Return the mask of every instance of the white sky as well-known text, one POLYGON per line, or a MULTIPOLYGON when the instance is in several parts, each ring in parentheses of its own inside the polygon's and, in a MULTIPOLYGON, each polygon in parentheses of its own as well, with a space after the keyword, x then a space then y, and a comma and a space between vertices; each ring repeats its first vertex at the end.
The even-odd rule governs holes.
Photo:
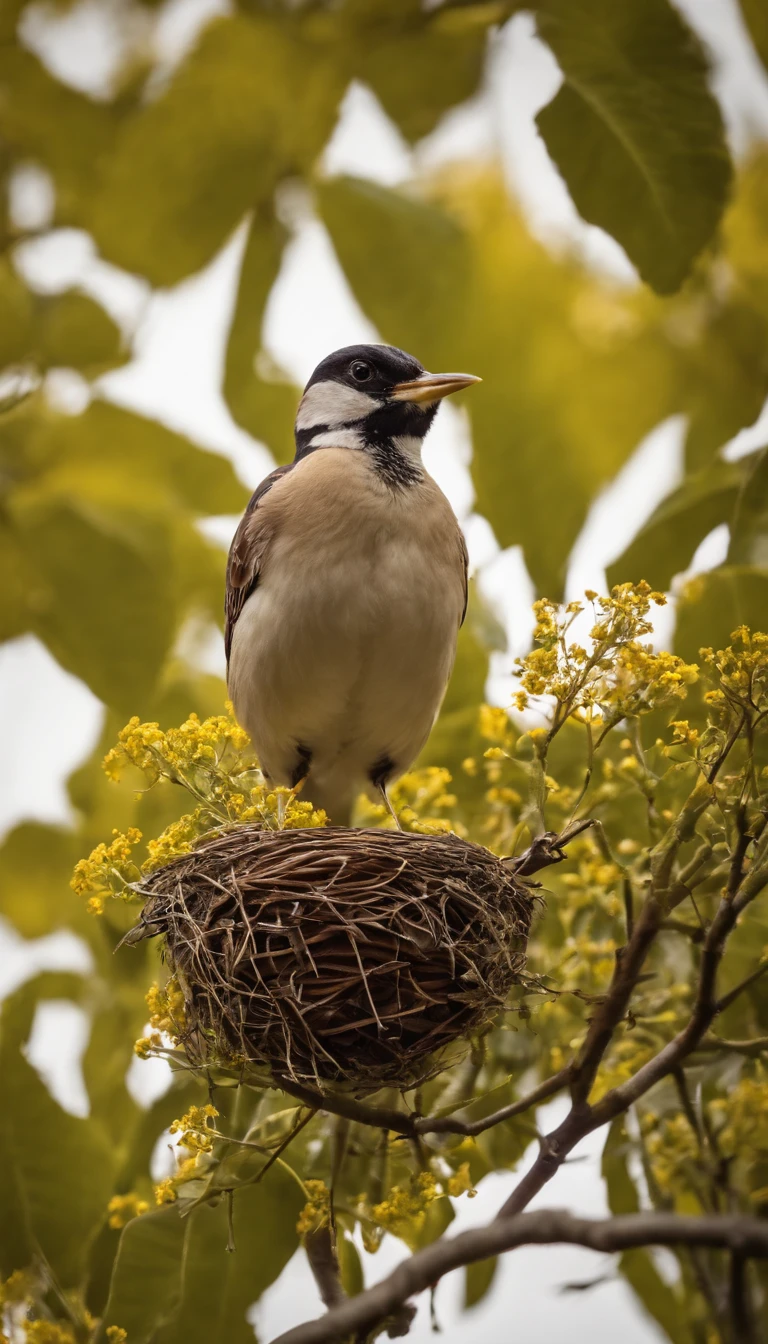
MULTIPOLYGON (((143 282, 101 261, 88 237, 71 229, 45 233, 19 251, 18 263, 32 284, 51 293, 77 283, 101 300, 133 341, 133 360, 101 381, 101 390, 116 402, 150 415, 230 458, 244 482, 253 487, 272 466, 268 451, 235 425, 220 394, 221 370, 243 238, 241 229, 206 269, 170 291, 151 293, 143 282)), ((492 51, 486 90, 452 115, 412 152, 367 88, 351 86, 323 161, 327 173, 350 172, 393 186, 419 170, 461 156, 498 155, 533 228, 551 246, 577 247, 591 263, 630 283, 634 274, 622 251, 606 234, 580 220, 535 131, 534 116, 558 88, 559 74, 551 54, 535 39, 531 17, 523 13, 509 23, 492 51)), ((0 736, 7 754, 0 787, 0 834, 27 816, 61 824, 70 820, 65 778, 94 749, 103 708, 84 685, 64 672, 35 638, 28 636, 0 647, 0 736)), ((539 1344, 609 1344, 620 1321, 623 1344, 651 1344, 660 1337, 618 1279, 586 1293, 559 1295, 557 1284, 601 1273, 602 1262, 577 1251, 530 1251, 508 1257, 491 1297, 468 1318, 458 1315, 458 1276, 441 1289, 438 1307, 445 1344, 507 1344, 511 1319, 539 1344)), ((265 318, 265 346, 300 383, 329 349, 378 336, 352 296, 323 227, 293 202, 291 242, 265 318)), ((680 477, 683 424, 677 417, 651 433, 616 479, 595 502, 571 556, 568 595, 603 585, 603 569, 680 477)), ((468 424, 454 407, 445 405, 427 445, 426 460, 463 522, 482 589, 503 615, 513 654, 525 649, 530 627, 531 588, 518 547, 501 554, 487 521, 473 514, 468 424)), ((24 38, 65 81, 103 98, 117 67, 121 37, 121 0, 83 0, 64 12, 39 2, 25 12, 24 38)), ((753 135, 768 137, 768 83, 744 33, 734 0, 676 0, 713 52, 714 77, 735 150, 743 152, 753 135)), ((79 1008, 49 1005, 35 1025, 28 1052, 61 1103, 80 1114, 87 1103, 79 1067, 86 1029, 79 1008)), ((44 965, 87 969, 86 949, 69 934, 26 943, 0 924, 0 995, 44 965)), ((166 0, 154 42, 161 61, 158 88, 211 15, 228 10, 226 0, 166 0)), ((301 1298, 308 1314, 320 1307, 298 1257, 255 1311, 262 1339, 288 1326, 301 1298)), ((597 1162, 601 1140, 594 1137, 584 1160, 567 1165, 541 1200, 595 1213, 605 1210, 597 1162)), ((40 225, 50 212, 50 186, 34 165, 17 177, 13 200, 19 217, 40 225)), ((484 1182, 475 1202, 462 1202, 459 1226, 488 1217, 513 1178, 501 1175, 484 1182)), ((49 381, 50 397, 73 411, 82 409, 89 390, 75 374, 60 374, 49 381)), ((694 568, 710 568, 724 556, 728 529, 717 529, 696 554, 694 568)), ((162 1075, 136 1061, 131 1086, 146 1099, 164 1085, 162 1075)), ((728 455, 737 456, 764 442, 768 421, 765 413, 758 425, 738 436, 728 455)), ((496 657, 489 692, 503 704, 508 692, 507 659, 496 657)), ((378 1278, 401 1254, 390 1241, 369 1268, 378 1278)), ((212 669, 224 669, 218 637, 200 655, 212 669)), ((431 1336, 423 1305, 411 1338, 418 1344, 431 1336)), ((236 521, 219 519, 208 527, 226 541, 236 521)), ((148 41, 139 16, 135 36, 148 41)))

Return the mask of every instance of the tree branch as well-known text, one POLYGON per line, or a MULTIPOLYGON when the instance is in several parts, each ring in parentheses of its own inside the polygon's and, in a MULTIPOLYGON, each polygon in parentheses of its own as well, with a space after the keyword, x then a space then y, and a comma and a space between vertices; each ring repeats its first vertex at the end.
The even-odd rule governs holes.
POLYGON ((741 1260, 751 1257, 768 1258, 768 1223, 756 1218, 733 1216, 683 1217, 668 1213, 646 1212, 599 1220, 575 1217, 563 1210, 542 1210, 491 1223, 487 1227, 472 1229, 452 1238, 443 1238, 401 1263, 390 1275, 370 1289, 339 1304, 322 1317, 296 1327, 280 1335, 272 1344, 329 1344, 369 1330, 397 1310, 408 1298, 426 1289, 452 1270, 524 1245, 572 1244, 608 1254, 642 1246, 695 1246, 728 1249, 741 1260))

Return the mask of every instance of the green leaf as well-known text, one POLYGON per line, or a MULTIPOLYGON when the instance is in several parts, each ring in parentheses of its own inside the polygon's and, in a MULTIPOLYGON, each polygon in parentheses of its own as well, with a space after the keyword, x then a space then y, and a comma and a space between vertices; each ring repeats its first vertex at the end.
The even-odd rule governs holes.
POLYGON ((95 374, 122 363, 127 356, 122 347, 122 338, 118 327, 99 304, 85 294, 72 289, 45 301, 40 315, 38 344, 41 361, 44 367, 71 367, 95 374))
POLYGON ((135 711, 154 686, 174 635, 169 594, 169 576, 137 547, 116 534, 108 524, 93 523, 74 508, 54 507, 33 521, 27 520, 21 531, 33 592, 34 628, 63 667, 85 680, 100 698, 121 708, 128 715, 135 711))
POLYGON ((563 88, 537 118, 538 127, 580 213, 589 222, 600 225, 617 239, 647 282, 661 294, 679 288, 695 258, 714 233, 726 201, 732 173, 718 104, 708 89, 706 61, 697 39, 668 0, 540 0, 537 10, 539 32, 555 54, 564 76, 563 88))
POLYGON ((8 834, 0 850, 0 911, 24 938, 42 937, 56 928, 76 926, 87 918, 81 898, 76 897, 68 885, 75 862, 80 857, 76 841, 70 831, 29 821, 19 826, 8 834))
MULTIPOLYGON (((619 1259, 620 1269, 648 1314, 663 1328, 672 1344, 691 1344, 691 1336, 685 1321, 685 1310, 674 1291, 660 1275, 648 1251, 640 1249, 622 1253, 619 1259)), ((629 1169, 628 1156, 632 1146, 626 1132, 624 1116, 619 1116, 610 1126, 602 1157, 602 1174, 605 1181, 610 1211, 614 1215, 637 1213, 640 1209, 640 1199, 629 1169)))
POLYGON ((742 15, 757 52, 768 71, 768 9, 765 4, 765 0, 739 0, 742 15))
POLYGON ((257 359, 261 352, 263 315, 268 296, 278 272, 287 233, 271 215, 256 211, 251 220, 240 276, 236 303, 228 339, 223 391, 234 419, 255 437, 267 444, 279 463, 291 460, 294 450, 293 424, 300 393, 287 379, 268 381, 257 371, 257 359))
POLYGON ((110 158, 114 133, 118 120, 117 110, 108 104, 96 101, 67 87, 51 76, 39 61, 20 46, 8 43, 0 46, 0 137, 16 158, 40 162, 52 173, 56 188, 56 220, 60 223, 84 223, 86 208, 103 164, 110 158))
POLYGON ((147 1344, 156 1339, 164 1325, 171 1319, 178 1306, 181 1290, 182 1259, 191 1224, 182 1221, 176 1208, 171 1206, 158 1209, 133 1220, 123 1229, 115 1262, 109 1295, 97 1338, 100 1344, 105 1344, 107 1327, 116 1325, 127 1331, 131 1344, 147 1344))
POLYGON ((710 467, 688 476, 681 486, 664 499, 618 559, 607 570, 608 585, 644 579, 657 589, 668 591, 673 576, 687 568, 699 543, 718 525, 729 520, 733 511, 745 473, 743 463, 717 462, 710 467))
POLYGON ((338 1229, 338 1242, 337 1246, 342 1287, 348 1296, 356 1296, 365 1289, 363 1265, 356 1244, 345 1231, 338 1229))
MULTIPOLYGON (((732 520, 728 562, 737 565, 750 564, 768 572, 768 447, 744 460, 752 467, 743 481, 732 520)), ((768 613, 764 619, 768 621, 768 613)))
POLYGON ((191 1215, 183 1265, 180 1308, 163 1339, 163 1344, 172 1344, 183 1339, 186 1344, 253 1344, 253 1330, 246 1319, 246 1311, 278 1276, 299 1245, 295 1224, 304 1201, 299 1186, 285 1171, 274 1167, 261 1184, 238 1190, 234 1196, 233 1219, 235 1251, 227 1252, 228 1230, 225 1200, 214 1209, 203 1206, 191 1215))
POLYGON ((464 1311, 476 1305, 486 1297, 492 1286, 498 1267, 498 1256, 486 1260, 478 1261, 466 1266, 464 1280, 464 1311))
POLYGON ((419 0, 358 0, 357 4, 346 7, 349 20, 356 24, 354 59, 355 75, 373 89, 385 110, 409 141, 413 141, 430 133, 448 110, 476 94, 482 78, 488 28, 501 17, 494 7, 486 7, 485 13, 472 15, 469 22, 463 15, 428 12, 419 0))
POLYGON ((0 371, 9 365, 20 363, 29 357, 33 341, 33 307, 31 295, 15 271, 7 257, 0 257, 0 371))
POLYGON ((0 1229, 0 1260, 4 1274, 29 1265, 41 1252, 64 1288, 78 1285, 83 1275, 89 1246, 103 1220, 112 1188, 114 1158, 100 1126, 93 1120, 74 1117, 60 1107, 20 1051, 30 1031, 36 1005, 42 997, 71 997, 82 991, 76 976, 44 975, 27 984, 6 1001, 0 1023, 0 1074, 3 1079, 3 1104, 0 1113, 0 1203, 4 1213, 0 1229))
POLYGON ((675 651, 690 661, 697 661, 700 647, 724 648, 729 643, 731 632, 741 624, 746 624, 754 630, 765 630, 768 607, 768 572, 755 570, 749 567, 728 564, 707 573, 696 576, 687 584, 679 600, 677 625, 674 644, 675 651))
POLYGON ((386 340, 409 350, 435 371, 447 365, 452 351, 454 358, 469 296, 471 254, 463 231, 446 212, 427 202, 364 180, 344 175, 318 185, 318 205, 347 278, 365 310, 386 340))
POLYGON ((196 516, 239 512, 247 501, 248 492, 237 478, 227 457, 202 448, 181 434, 173 432, 160 423, 96 398, 82 416, 47 415, 36 426, 34 454, 46 461, 46 490, 80 500, 87 491, 95 498, 122 502, 122 508, 138 514, 151 508, 189 512, 196 516))
POLYGON ((158 97, 141 103, 122 125, 93 204, 91 227, 100 249, 116 264, 146 276, 155 285, 171 285, 206 264, 253 205, 268 204, 281 177, 308 169, 330 134, 345 81, 331 63, 323 58, 323 46, 305 35, 294 16, 275 13, 239 15, 214 20, 205 28, 197 45, 158 97))

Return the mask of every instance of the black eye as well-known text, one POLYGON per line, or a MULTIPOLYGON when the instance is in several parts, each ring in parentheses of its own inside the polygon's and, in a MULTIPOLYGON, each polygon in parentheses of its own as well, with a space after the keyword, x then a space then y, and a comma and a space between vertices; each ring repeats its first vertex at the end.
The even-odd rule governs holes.
POLYGON ((366 382, 372 375, 372 369, 370 365, 365 362, 360 360, 355 360, 350 367, 350 371, 354 379, 359 382, 366 382))

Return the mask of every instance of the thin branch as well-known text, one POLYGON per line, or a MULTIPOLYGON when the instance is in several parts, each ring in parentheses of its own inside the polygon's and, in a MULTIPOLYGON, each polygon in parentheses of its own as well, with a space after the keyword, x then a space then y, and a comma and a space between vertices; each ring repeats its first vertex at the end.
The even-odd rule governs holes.
POLYGON ((716 1053, 721 1051, 739 1054, 748 1057, 758 1057, 768 1052, 768 1036, 745 1040, 730 1040, 711 1034, 706 1036, 701 1040, 696 1048, 696 1052, 716 1053))
POLYGON ((416 1138, 430 1134, 454 1134, 464 1136, 475 1136, 538 1105, 566 1087, 570 1079, 572 1069, 569 1064, 523 1097, 488 1115, 475 1120, 464 1120, 454 1115, 420 1117, 403 1111, 373 1106, 342 1094, 325 1095, 291 1079, 276 1076, 275 1081, 282 1089, 316 1110, 338 1115, 362 1124, 416 1138))
POLYGON ((542 1210, 495 1222, 485 1227, 472 1229, 452 1238, 443 1238, 399 1264, 390 1275, 370 1289, 339 1304, 322 1317, 296 1327, 280 1335, 272 1344, 332 1344, 375 1327, 415 1294, 426 1289, 452 1270, 524 1245, 569 1244, 583 1246, 605 1254, 646 1246, 697 1246, 728 1249, 739 1258, 768 1258, 768 1224, 761 1219, 737 1216, 685 1217, 667 1213, 646 1212, 599 1220, 575 1217, 563 1210, 542 1210))

